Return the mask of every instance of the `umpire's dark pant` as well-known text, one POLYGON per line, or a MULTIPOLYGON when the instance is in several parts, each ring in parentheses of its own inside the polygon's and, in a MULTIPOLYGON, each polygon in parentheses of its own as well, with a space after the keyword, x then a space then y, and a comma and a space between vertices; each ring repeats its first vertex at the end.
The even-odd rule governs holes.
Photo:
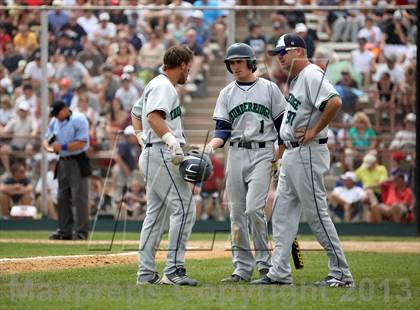
POLYGON ((58 198, 59 229, 61 234, 66 235, 71 235, 73 230, 73 223, 76 235, 87 236, 89 231, 89 217, 88 206, 89 184, 89 177, 82 177, 78 163, 76 158, 59 159, 57 170, 58 186, 58 198), (75 209, 75 215, 73 218, 72 205, 75 209))

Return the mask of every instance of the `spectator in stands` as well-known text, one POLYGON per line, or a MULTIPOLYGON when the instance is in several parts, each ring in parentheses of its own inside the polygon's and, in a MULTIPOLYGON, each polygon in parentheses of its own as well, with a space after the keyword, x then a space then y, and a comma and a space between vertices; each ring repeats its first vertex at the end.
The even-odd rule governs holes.
POLYGON ((124 196, 124 202, 123 206, 126 212, 129 219, 144 220, 146 213, 146 202, 147 204, 144 182, 137 178, 133 178, 130 183, 130 185, 126 192, 124 196))
POLYGON ((211 153, 210 158, 212 163, 213 169, 212 173, 208 179, 202 184, 200 193, 202 200, 202 206, 203 210, 197 210, 201 220, 205 220, 210 219, 214 217, 214 211, 215 207, 219 208, 218 220, 223 222, 224 218, 224 214, 221 203, 220 198, 220 194, 223 189, 224 183, 224 172, 222 163, 211 153))
POLYGON ((349 222, 355 220, 359 220, 363 219, 363 204, 366 199, 365 191, 360 187, 356 185, 356 175, 352 171, 348 171, 341 176, 342 184, 335 187, 328 197, 330 202, 332 206, 332 210, 336 216, 345 222, 349 222))
POLYGON ((116 38, 117 30, 116 25, 111 22, 110 21, 110 17, 108 13, 106 12, 102 12, 99 16, 99 23, 95 25, 94 29, 93 30, 93 36, 92 41, 104 40, 109 43, 113 42, 111 41, 116 38))
MULTIPOLYGON (((377 186, 388 179, 388 172, 386 167, 377 163, 377 157, 371 152, 364 156, 362 165, 354 172, 358 181, 362 182, 363 188, 367 191, 366 194, 369 195, 374 194, 377 199, 381 202, 381 189, 377 186)), ((370 201, 374 201, 372 197, 369 197, 370 201)))
POLYGON ((139 52, 142 47, 145 40, 144 36, 137 32, 136 27, 137 26, 133 24, 129 24, 127 28, 128 40, 129 44, 134 48, 136 52, 139 52))
POLYGON ((365 37, 367 41, 366 46, 367 49, 371 52, 374 59, 376 60, 379 56, 381 51, 382 33, 381 29, 378 27, 371 16, 367 16, 365 20, 365 24, 363 28, 359 31, 358 35, 359 39, 361 37, 365 37))
POLYGON ((71 12, 69 16, 69 20, 66 24, 62 26, 61 31, 66 32, 71 31, 75 33, 75 40, 82 43, 85 41, 87 34, 83 27, 78 23, 76 14, 77 13, 71 12))
POLYGON ((404 122, 404 129, 398 131, 393 138, 391 143, 389 147, 391 151, 392 150, 398 150, 403 151, 409 153, 414 153, 416 144, 416 116, 413 112, 406 115, 404 122))
POLYGON ((90 85, 90 77, 89 73, 85 67, 79 62, 75 59, 77 54, 76 50, 71 49, 69 50, 65 50, 63 55, 65 58, 65 63, 60 66, 59 67, 56 73, 56 78, 59 79, 66 78, 70 79, 71 83, 71 88, 75 88, 82 84, 90 85))
POLYGON ((401 65, 402 64, 397 63, 397 58, 395 54, 391 54, 387 56, 386 57, 386 63, 384 64, 378 64, 376 67, 376 72, 374 76, 373 75, 373 80, 374 82, 378 82, 383 72, 387 72, 390 74, 391 82, 392 82, 397 85, 401 83, 403 81, 404 77, 404 71, 401 65))
POLYGON ((110 13, 110 22, 116 26, 118 32, 124 30, 128 22, 128 19, 123 10, 111 10, 110 13))
POLYGON ((306 44, 307 53, 308 59, 312 59, 316 47, 314 38, 310 35, 309 35, 307 26, 303 23, 297 23, 295 27, 295 31, 299 36, 303 38, 306 44))
POLYGON ((351 59, 354 69, 362 76, 364 88, 367 89, 370 82, 370 76, 373 69, 375 59, 374 58, 371 52, 367 49, 366 44, 367 46, 367 38, 359 33, 358 38, 358 45, 359 43, 358 49, 351 51, 351 59))
POLYGON ((18 27, 18 31, 16 35, 14 36, 13 40, 13 44, 22 55, 30 55, 38 46, 38 42, 37 37, 35 33, 29 30, 28 25, 25 23, 21 23, 18 27))
POLYGON ((15 45, 11 42, 5 44, 5 51, 3 54, 2 65, 6 68, 10 75, 13 75, 16 69, 18 69, 18 65, 21 60, 24 60, 23 54, 18 51, 15 47, 15 45))
POLYGON ((84 114, 88 120, 90 125, 89 130, 89 136, 94 138, 95 134, 96 122, 96 114, 95 110, 91 107, 89 105, 89 98, 87 93, 82 92, 79 96, 78 100, 77 101, 77 107, 72 110, 72 111, 84 114))
POLYGON ((165 48, 159 35, 156 31, 149 34, 149 40, 140 51, 138 59, 138 63, 140 64, 141 76, 145 84, 146 83, 151 80, 158 71, 159 66, 161 66, 163 57, 165 52, 165 48))
POLYGON ((391 153, 392 163, 391 162, 390 174, 392 178, 400 174, 404 174, 407 185, 408 185, 414 189, 414 177, 415 169, 412 158, 411 154, 407 154, 402 151, 395 151, 391 153))
POLYGON ((400 98, 400 106, 402 109, 404 114, 412 113, 415 111, 416 95, 416 68, 414 63, 410 63, 405 67, 404 78, 400 85, 399 89, 401 97, 400 98))
POLYGON ((96 17, 93 13, 93 10, 84 10, 81 16, 77 19, 77 23, 82 27, 87 34, 88 39, 92 41, 94 38, 94 32, 98 23, 98 19, 96 17))
POLYGON ((137 162, 141 151, 133 128, 131 125, 125 128, 123 132, 124 133, 124 137, 122 142, 118 143, 117 149, 117 153, 115 157, 115 164, 112 168, 112 174, 114 193, 118 196, 123 195, 127 190, 131 182, 132 178, 132 173, 136 168, 138 166, 137 162))
POLYGON ((14 116, 15 114, 10 98, 6 95, 5 95, 1 97, 0 104, 0 129, 3 129, 7 124, 14 116))
POLYGON ((262 27, 260 24, 252 23, 249 27, 249 36, 245 38, 243 42, 247 44, 252 47, 253 50, 258 61, 263 61, 264 59, 266 48, 266 39, 264 35, 263 34, 262 27))
POLYGON ((53 10, 48 12, 48 24, 50 31, 51 29, 54 34, 57 34, 65 24, 67 24, 69 20, 69 14, 65 11, 61 10, 60 8, 63 4, 61 0, 54 0, 52 4, 52 5, 57 7, 53 10))
MULTIPOLYGON (((203 19, 206 24, 210 27, 216 23, 221 16, 222 14, 221 10, 205 10, 203 14, 203 19)), ((195 6, 203 6, 218 7, 218 5, 217 1, 213 0, 197 0, 192 4, 195 6)), ((198 12, 194 10, 193 17, 195 12, 198 12)))
POLYGON ((98 76, 100 73, 100 68, 105 61, 104 57, 98 52, 94 46, 91 41, 86 41, 84 44, 84 49, 80 52, 77 55, 77 61, 78 61, 85 66, 89 73, 92 77, 98 76))
POLYGON ((170 45, 175 44, 180 44, 184 36, 186 29, 185 21, 184 17, 181 12, 177 12, 179 13, 171 14, 170 17, 170 21, 167 26, 166 39, 169 43, 170 45))
POLYGON ((0 23, 0 56, 5 52, 6 48, 6 44, 12 41, 11 37, 7 32, 6 26, 4 24, 0 23))
POLYGON ((71 80, 67 78, 61 78, 59 82, 59 91, 57 95, 57 99, 63 101, 69 108, 71 105, 71 104, 73 96, 73 90, 71 87, 71 80))
POLYGON ((400 223, 403 216, 407 215, 407 213, 413 209, 413 193, 410 187, 406 183, 404 174, 400 174, 391 179, 380 184, 383 203, 372 206, 371 213, 371 219, 372 223, 377 223, 387 219, 396 223, 400 223))
POLYGON ((204 55, 203 46, 198 42, 197 33, 194 29, 190 28, 185 33, 185 37, 182 43, 186 45, 194 52, 194 56, 189 75, 188 80, 186 87, 189 91, 193 92, 197 90, 197 86, 195 84, 197 76, 201 71, 205 56, 204 55))
POLYGON ((110 107, 109 111, 107 115, 107 119, 106 130, 108 134, 108 138, 112 141, 114 140, 116 135, 120 133, 127 127, 130 122, 130 115, 127 110, 125 110, 119 98, 114 98, 110 107))
POLYGON ((35 142, 35 138, 38 132, 38 128, 36 125, 36 121, 30 114, 30 104, 26 101, 20 101, 17 105, 17 113, 7 124, 0 133, 1 136, 6 137, 12 137, 10 144, 12 150, 17 151, 29 151, 32 147, 35 142))
POLYGON ((139 95, 141 95, 145 86, 142 80, 141 80, 136 77, 135 70, 134 66, 130 65, 126 65, 123 69, 123 74, 128 74, 130 77, 131 81, 136 89, 137 89, 139 95))
POLYGON ((109 109, 111 101, 112 102, 116 92, 120 86, 120 79, 112 73, 112 64, 105 63, 102 67, 102 74, 94 78, 92 82, 92 91, 98 94, 99 101, 100 105, 100 113, 106 113, 109 109))
POLYGON ((407 29, 402 20, 403 16, 399 10, 396 10, 392 16, 384 21, 384 34, 382 39, 384 44, 383 51, 385 57, 392 55, 405 55, 407 48, 407 29))
POLYGON ((212 25, 208 25, 204 20, 204 16, 203 12, 199 10, 196 10, 192 13, 190 21, 187 27, 190 28, 194 29, 197 33, 198 40, 200 45, 204 46, 202 47, 207 46, 207 45, 211 38, 211 31, 210 26, 212 25))
POLYGON ((381 119, 384 115, 390 119, 390 129, 392 133, 395 128, 396 104, 396 98, 397 86, 391 82, 391 78, 389 72, 383 72, 380 79, 378 83, 376 83, 376 88, 374 94, 373 93, 375 112, 375 125, 378 131, 380 130, 381 126, 381 119))
POLYGON ((71 50, 71 49, 76 51, 76 53, 80 52, 84 49, 80 42, 76 41, 77 35, 76 33, 70 30, 66 30, 66 31, 59 33, 57 37, 57 45, 55 51, 56 54, 63 54, 67 50, 71 50))
POLYGON ((335 87, 340 96, 342 100, 342 105, 340 113, 347 113, 353 115, 359 109, 358 105, 359 101, 360 91, 358 91, 356 81, 352 77, 348 68, 344 68, 341 73, 341 80, 337 82, 335 87))
POLYGON ((289 10, 285 12, 285 11, 280 10, 273 14, 271 18, 274 21, 276 21, 286 26, 285 31, 285 33, 292 31, 296 26, 296 24, 301 23, 306 23, 305 14, 305 12, 297 7, 296 2, 298 1, 294 0, 284 0, 283 6, 284 5, 291 6, 297 9, 293 10, 289 10))
MULTIPOLYGON (((57 204, 58 182, 57 178, 54 177, 57 161, 58 157, 54 154, 48 154, 48 170, 46 176, 47 201, 47 214, 44 214, 49 218, 54 220, 58 220, 57 204)), ((45 211, 41 209, 43 209, 41 197, 42 191, 42 179, 40 178, 37 183, 35 190, 36 206, 39 211, 45 211)))
POLYGON ((135 102, 140 98, 139 94, 136 88, 133 84, 131 80, 131 76, 128 74, 123 74, 121 77, 121 86, 117 91, 115 95, 115 98, 119 99, 125 110, 130 111, 135 102))
POLYGON ((134 48, 128 43, 127 39, 122 39, 118 44, 117 52, 113 55, 108 58, 107 62, 111 63, 113 68, 114 74, 120 76, 123 74, 123 70, 124 66, 129 65, 135 66, 136 64, 136 56, 134 48))
MULTIPOLYGON (((38 87, 41 85, 41 81, 43 80, 41 64, 41 54, 40 50, 36 50, 34 54, 34 60, 33 60, 26 64, 25 70, 24 71, 24 75, 30 78, 34 87, 38 87)), ((52 83, 55 71, 54 67, 49 61, 47 64, 47 78, 49 83, 52 83)))
POLYGON ((354 116, 352 121, 353 125, 348 131, 347 138, 347 148, 350 149, 356 163, 360 163, 360 159, 371 150, 376 150, 378 143, 376 134, 372 127, 371 123, 367 115, 363 112, 357 112, 354 116))
POLYGON ((26 177, 25 173, 26 171, 24 164, 17 162, 12 165, 11 170, 11 176, 7 177, 0 185, 0 202, 2 215, 3 219, 8 218, 10 214, 10 210, 13 205, 32 205, 32 190, 33 188, 30 179, 26 177))
POLYGON ((15 101, 17 105, 20 101, 26 101, 29 103, 31 115, 33 115, 34 109, 36 105, 36 103, 37 97, 33 87, 31 81, 25 79, 22 86, 21 90, 22 90, 21 94, 16 89, 14 95, 17 96, 15 101))

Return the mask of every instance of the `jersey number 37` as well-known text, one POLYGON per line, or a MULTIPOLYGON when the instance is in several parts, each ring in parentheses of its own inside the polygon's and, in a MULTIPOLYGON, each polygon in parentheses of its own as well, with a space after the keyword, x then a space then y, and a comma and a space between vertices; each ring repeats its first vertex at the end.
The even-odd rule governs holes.
POLYGON ((286 120, 286 124, 290 124, 290 126, 293 126, 293 122, 296 116, 296 113, 291 111, 288 111, 286 120))

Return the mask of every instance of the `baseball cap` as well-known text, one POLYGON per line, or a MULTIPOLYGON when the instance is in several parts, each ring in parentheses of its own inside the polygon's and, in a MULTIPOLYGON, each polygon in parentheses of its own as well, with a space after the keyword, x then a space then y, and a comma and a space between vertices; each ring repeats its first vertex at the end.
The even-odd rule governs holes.
POLYGON ((364 156, 362 165, 365 167, 369 167, 373 165, 376 161, 376 156, 372 154, 368 154, 364 156))
POLYGON ((299 23, 297 24, 296 24, 295 28, 295 32, 298 33, 304 33, 308 31, 306 30, 308 30, 306 25, 303 23, 299 23))
POLYGON ((289 48, 296 47, 298 47, 306 49, 306 45, 304 41, 301 37, 296 34, 289 33, 281 36, 277 42, 277 44, 275 48, 271 50, 267 51, 270 56, 274 56, 278 54, 280 51, 285 50, 289 48))
POLYGON ((19 102, 17 106, 19 110, 28 111, 30 110, 30 105, 28 101, 24 100, 23 100, 19 102))
POLYGON ((110 19, 110 17, 108 13, 106 12, 102 12, 99 16, 99 20, 102 21, 109 21, 110 19))
POLYGON ((50 116, 52 117, 56 117, 61 110, 66 107, 66 104, 62 101, 58 100, 60 101, 54 101, 50 107, 50 116))
POLYGON ((124 135, 135 135, 135 131, 132 125, 127 126, 124 130, 124 135))
POLYGON ((133 73, 135 70, 134 66, 130 65, 125 65, 123 68, 123 73, 133 73))
POLYGON ((415 114, 411 112, 412 113, 408 113, 405 118, 406 123, 407 122, 411 122, 415 123, 416 121, 416 114, 415 114))
POLYGON ((200 10, 195 10, 192 14, 191 16, 194 18, 203 19, 204 17, 204 15, 202 11, 200 10))
POLYGON ((356 182, 356 177, 355 173, 351 171, 349 171, 345 172, 342 176, 341 174, 341 179, 344 180, 353 180, 351 181, 356 182))

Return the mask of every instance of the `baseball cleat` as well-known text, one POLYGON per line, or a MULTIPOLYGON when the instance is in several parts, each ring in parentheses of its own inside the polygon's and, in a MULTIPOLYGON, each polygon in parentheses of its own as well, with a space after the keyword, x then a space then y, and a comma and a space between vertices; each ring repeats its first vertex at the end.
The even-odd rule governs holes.
POLYGON ((317 286, 337 287, 349 287, 347 288, 355 287, 354 282, 352 281, 345 281, 339 280, 331 276, 327 276, 324 280, 315 282, 314 285, 317 286))
POLYGON ((161 280, 158 273, 155 273, 154 277, 152 279, 144 281, 139 280, 138 279, 136 284, 139 285, 157 285, 161 284, 161 280))
POLYGON ((181 267, 176 269, 176 271, 170 274, 165 274, 162 278, 161 283, 164 284, 172 285, 185 286, 197 286, 199 282, 195 280, 190 278, 186 275, 186 269, 181 267))
POLYGON ((260 269, 259 272, 260 276, 263 277, 268 274, 269 270, 268 268, 263 268, 265 269, 260 269))
POLYGON ((238 275, 234 274, 232 274, 232 275, 228 277, 221 280, 221 282, 226 283, 232 283, 245 282, 249 282, 249 281, 245 279, 238 275))
POLYGON ((257 280, 251 281, 250 284, 253 285, 279 285, 290 286, 293 284, 291 283, 290 283, 278 281, 273 280, 266 275, 263 276, 263 277, 257 280))
POLYGON ((70 234, 66 234, 62 233, 58 230, 57 230, 49 236, 49 240, 73 240, 73 236, 70 234))

